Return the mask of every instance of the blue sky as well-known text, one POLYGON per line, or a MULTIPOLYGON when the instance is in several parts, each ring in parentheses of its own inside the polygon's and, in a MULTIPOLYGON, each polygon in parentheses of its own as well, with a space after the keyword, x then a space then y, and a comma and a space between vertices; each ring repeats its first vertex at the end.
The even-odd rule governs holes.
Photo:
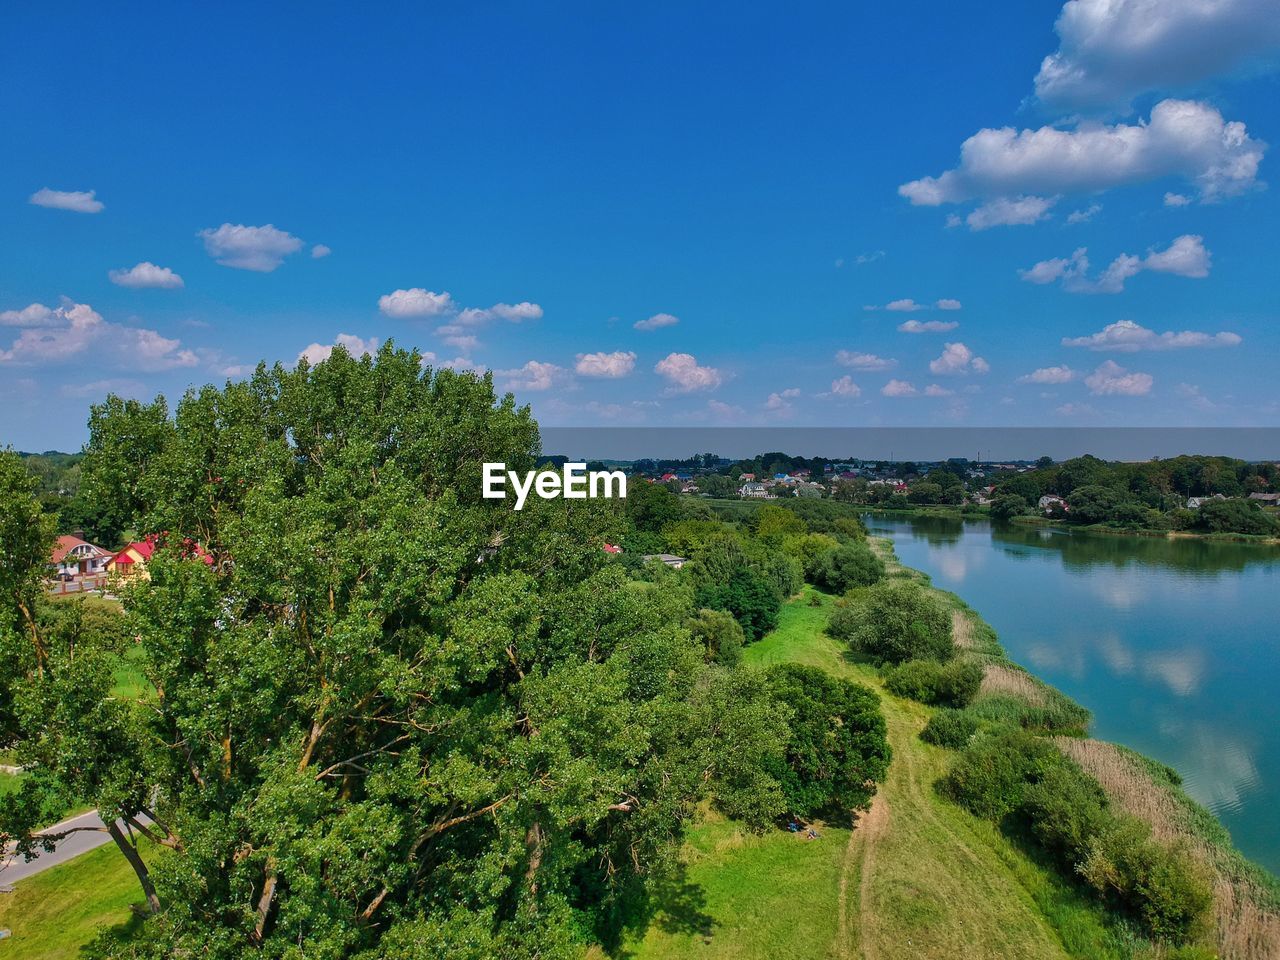
POLYGON ((7 13, 0 43, 0 113, 7 144, 0 183, 0 438, 22 449, 78 448, 89 404, 111 391, 145 397, 240 375, 260 359, 290 363, 339 341, 356 351, 389 338, 457 366, 487 367, 548 425, 1267 425, 1276 423, 1278 203, 1270 144, 1280 142, 1280 22, 1272 0, 1222 0, 1207 17, 1197 0, 1076 0, 993 5, 778 5, 508 3, 426 12, 417 5, 225 5, 196 12, 167 6, 31 5, 7 13))

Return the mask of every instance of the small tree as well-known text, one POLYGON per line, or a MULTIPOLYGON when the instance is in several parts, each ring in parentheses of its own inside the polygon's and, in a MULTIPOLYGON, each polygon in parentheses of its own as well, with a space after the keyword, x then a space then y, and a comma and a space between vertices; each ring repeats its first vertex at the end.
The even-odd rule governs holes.
POLYGON ((745 641, 744 631, 732 614, 724 611, 702 608, 687 623, 688 630, 704 645, 706 661, 719 663, 725 666, 734 666, 740 662, 745 641))
POLYGON ((875 693, 858 684, 834 677, 820 669, 791 663, 772 668, 767 675, 772 695, 792 711, 785 756, 773 772, 782 786, 789 813, 805 819, 822 813, 868 808, 877 783, 885 776, 891 755, 886 736, 886 727, 875 693))
POLYGON ((813 565, 811 579, 817 586, 834 593, 843 593, 853 588, 871 586, 884 578, 884 564, 865 542, 850 542, 822 555, 813 565))
POLYGON ((1027 515, 1031 512, 1029 503, 1023 496, 1013 493, 1002 493, 993 499, 990 510, 991 516, 994 520, 1003 521, 1009 521, 1015 517, 1027 515))
POLYGON ((905 580, 888 580, 849 595, 833 614, 829 626, 831 635, 848 643, 852 649, 884 662, 898 663, 911 659, 949 660, 954 654, 950 616, 934 598, 917 582, 905 580))

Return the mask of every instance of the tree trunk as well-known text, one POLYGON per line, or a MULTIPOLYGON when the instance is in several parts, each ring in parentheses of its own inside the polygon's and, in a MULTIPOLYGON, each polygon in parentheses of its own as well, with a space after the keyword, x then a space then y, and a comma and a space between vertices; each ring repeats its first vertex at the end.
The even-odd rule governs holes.
POLYGON ((158 913, 161 909, 161 903, 149 875, 148 868, 138 852, 121 831, 117 822, 113 819, 107 826, 108 833, 134 870, 143 891, 150 913, 158 913))

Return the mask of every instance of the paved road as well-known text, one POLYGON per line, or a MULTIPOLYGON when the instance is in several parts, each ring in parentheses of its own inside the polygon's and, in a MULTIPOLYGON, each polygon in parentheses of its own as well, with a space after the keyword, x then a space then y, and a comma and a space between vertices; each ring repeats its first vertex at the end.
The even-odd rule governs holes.
MULTIPOLYGON (((27 862, 20 856, 5 855, 0 866, 0 884, 11 884, 65 862, 79 855, 111 842, 110 836, 103 830, 86 830, 66 836, 51 853, 40 851, 36 859, 27 862)), ((104 827, 103 822, 94 810, 48 828, 52 831, 60 831, 75 827, 104 827)))

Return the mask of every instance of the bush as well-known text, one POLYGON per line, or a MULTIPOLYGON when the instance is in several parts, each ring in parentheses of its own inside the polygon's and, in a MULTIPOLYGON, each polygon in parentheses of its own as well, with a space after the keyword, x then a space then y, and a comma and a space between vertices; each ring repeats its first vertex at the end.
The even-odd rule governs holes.
POLYGON ((706 661, 719 663, 727 667, 736 666, 741 660, 745 638, 744 631, 732 614, 722 611, 703 608, 687 621, 688 630, 704 645, 706 661))
POLYGON ((729 612, 738 621, 748 642, 754 642, 776 626, 783 598, 769 577, 753 568, 744 566, 733 569, 724 582, 705 584, 699 587, 695 594, 695 601, 699 606, 729 612))
POLYGON ((1255 535, 1275 535, 1280 529, 1280 522, 1263 512, 1257 502, 1237 499, 1215 500, 1204 503, 1199 509, 1195 523, 1197 529, 1212 532, 1230 532, 1255 535))
POLYGON ((782 787, 789 813, 805 819, 821 813, 865 809, 874 793, 874 783, 883 779, 889 765, 890 751, 886 736, 886 725, 875 693, 858 684, 832 676, 822 669, 796 664, 784 664, 768 670, 767 681, 773 697, 791 710, 784 760, 772 772, 782 787))
POLYGON ((1000 493, 993 499, 990 509, 991 516, 994 520, 1007 521, 1019 516, 1027 515, 1032 512, 1030 505, 1024 497, 1014 493, 1000 493))
POLYGON ((983 676, 983 666, 972 660, 955 659, 944 664, 928 660, 909 660, 896 667, 887 668, 884 675, 886 689, 895 694, 925 703, 961 707, 965 706, 977 695, 983 676))
POLYGON ((848 543, 826 552, 816 559, 810 570, 810 579, 817 586, 830 592, 843 594, 852 588, 870 586, 883 579, 885 570, 883 563, 867 544, 861 541, 848 543))
POLYGON ((1023 731, 1014 730, 974 739, 960 756, 950 772, 939 784, 943 794, 983 819, 999 821, 1020 808, 1029 778, 1039 765, 1059 761, 1065 763, 1065 759, 1054 747, 1043 740, 1023 731))
POLYGON ((950 615, 919 583, 906 580, 887 580, 849 595, 833 613, 828 630, 833 637, 847 642, 853 650, 866 654, 882 662, 899 663, 911 659, 949 660, 954 654, 950 615))
POLYGON ((919 735, 924 742, 951 749, 959 749, 967 745, 977 731, 979 725, 976 719, 963 711, 944 708, 935 712, 919 735))

